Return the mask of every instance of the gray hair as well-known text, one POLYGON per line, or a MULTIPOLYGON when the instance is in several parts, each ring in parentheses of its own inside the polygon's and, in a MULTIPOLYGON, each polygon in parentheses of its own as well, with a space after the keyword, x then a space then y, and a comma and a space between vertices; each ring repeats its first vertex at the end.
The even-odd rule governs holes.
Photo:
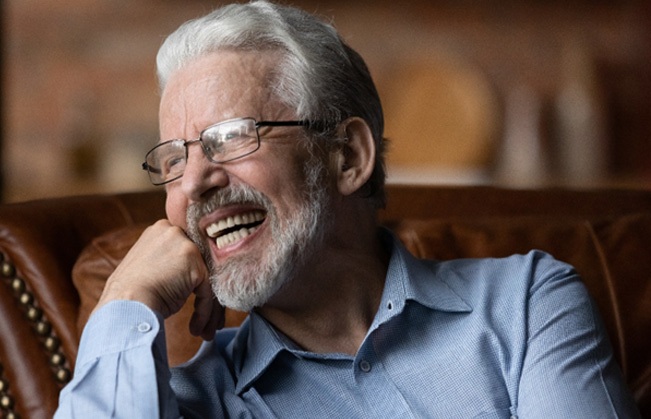
POLYGON ((349 117, 356 116, 362 118, 369 124, 376 145, 376 159, 373 174, 365 186, 368 196, 375 207, 383 207, 385 203, 384 185, 386 177, 384 163, 385 141, 383 137, 384 121, 380 99, 368 69, 361 56, 343 41, 333 26, 302 10, 261 0, 245 4, 233 4, 222 7, 205 16, 186 22, 166 39, 158 52, 157 61, 157 73, 161 90, 163 90, 170 76, 191 60, 221 49, 248 51, 280 51, 282 55, 279 67, 270 86, 278 99, 287 106, 295 110, 299 118, 307 120, 325 136, 332 137, 339 123, 349 117))

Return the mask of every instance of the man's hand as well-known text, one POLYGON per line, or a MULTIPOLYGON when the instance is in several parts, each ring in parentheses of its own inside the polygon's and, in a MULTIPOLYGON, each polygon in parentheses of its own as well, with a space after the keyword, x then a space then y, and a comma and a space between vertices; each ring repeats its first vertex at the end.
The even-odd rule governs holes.
POLYGON ((166 318, 180 310, 191 294, 195 294, 195 310, 190 323, 190 330, 192 334, 199 336, 206 340, 211 340, 217 328, 222 327, 224 319, 224 310, 214 297, 208 278, 209 274, 198 248, 185 234, 181 228, 172 225, 166 220, 161 220, 146 229, 107 281, 106 285, 95 310, 112 300, 133 300, 142 302, 166 318))

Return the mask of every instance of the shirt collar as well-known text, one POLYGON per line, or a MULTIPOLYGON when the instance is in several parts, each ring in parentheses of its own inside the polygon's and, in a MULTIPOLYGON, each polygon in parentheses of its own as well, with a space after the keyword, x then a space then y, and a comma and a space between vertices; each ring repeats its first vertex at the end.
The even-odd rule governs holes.
POLYGON ((257 313, 253 310, 242 325, 233 343, 232 353, 236 378, 236 385, 235 392, 239 395, 248 388, 250 384, 258 378, 282 350, 286 349, 286 343, 279 337, 278 332, 257 313))
MULTIPOLYGON (((391 232, 382 228, 381 233, 382 239, 391 253, 384 290, 379 310, 368 334, 391 318, 400 314, 409 300, 414 301, 433 310, 449 312, 468 312, 473 309, 443 281, 445 275, 456 275, 453 271, 439 272, 439 263, 422 261, 412 256, 409 252, 391 232)), ((235 341, 233 350, 235 371, 237 377, 236 394, 242 394, 256 379, 260 377, 280 352, 287 351, 299 356, 304 352, 261 317, 254 310, 241 328, 235 341)))
POLYGON ((441 273, 441 266, 438 262, 421 260, 413 256, 395 236, 388 230, 382 229, 382 238, 391 251, 391 256, 388 268, 385 286, 379 310, 375 322, 378 326, 392 317, 401 313, 408 301, 414 301, 433 310, 462 313, 472 311, 471 306, 460 297, 444 280, 449 277, 458 275, 453 271, 447 270, 441 273))

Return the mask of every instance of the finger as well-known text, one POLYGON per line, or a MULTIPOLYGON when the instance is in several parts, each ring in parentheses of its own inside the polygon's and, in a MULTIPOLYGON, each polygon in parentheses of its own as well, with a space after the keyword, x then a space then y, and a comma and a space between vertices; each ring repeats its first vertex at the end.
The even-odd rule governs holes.
POLYGON ((224 327, 225 317, 225 311, 224 307, 220 305, 216 299, 213 299, 213 303, 212 314, 209 321, 206 326, 202 332, 201 337, 205 340, 209 341, 213 339, 217 330, 224 327))
POLYGON ((216 300, 213 293, 208 280, 203 280, 195 290, 194 312, 190 322, 190 332, 196 336, 200 336, 205 339, 207 335, 210 338, 205 340, 211 340, 214 335, 219 320, 218 318, 216 323, 213 318, 215 313, 214 307, 219 305, 216 300), (212 336, 208 335, 212 330, 212 336))

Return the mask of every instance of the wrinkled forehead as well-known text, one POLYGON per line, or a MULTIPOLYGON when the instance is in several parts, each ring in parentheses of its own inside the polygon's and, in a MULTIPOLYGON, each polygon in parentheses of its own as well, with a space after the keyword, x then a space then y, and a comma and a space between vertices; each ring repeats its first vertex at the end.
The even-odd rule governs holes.
POLYGON ((171 75, 162 93, 159 112, 161 140, 176 138, 195 138, 199 132, 208 126, 224 120, 241 117, 252 117, 258 119, 278 118, 282 115, 286 115, 288 111, 273 94, 273 82, 279 59, 279 54, 271 52, 238 52, 226 50, 211 53, 192 60, 180 69, 171 75))

